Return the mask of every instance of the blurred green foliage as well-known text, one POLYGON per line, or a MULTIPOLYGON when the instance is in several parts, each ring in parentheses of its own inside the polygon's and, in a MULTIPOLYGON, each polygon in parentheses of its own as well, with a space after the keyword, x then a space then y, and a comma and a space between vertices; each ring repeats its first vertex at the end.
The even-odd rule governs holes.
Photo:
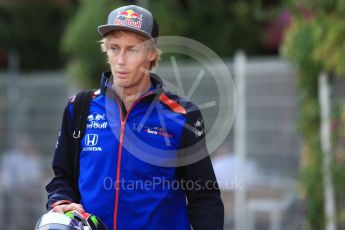
POLYGON ((233 55, 237 50, 241 49, 245 50, 247 54, 258 54, 262 37, 264 18, 260 16, 263 10, 260 0, 234 1, 215 0, 211 2, 209 0, 187 1, 187 5, 183 7, 177 0, 166 0, 163 5, 161 1, 150 1, 150 8, 161 25, 161 35, 174 35, 183 36, 197 40, 205 44, 219 55, 229 57, 233 55))
MULTIPOLYGON (((82 87, 97 87, 101 72, 108 69, 105 56, 100 51, 98 42, 101 38, 97 31, 97 26, 106 23, 107 13, 121 5, 132 4, 136 1, 86 0, 80 1, 75 5, 76 1, 64 1, 64 3, 57 1, 40 1, 30 0, 25 2, 19 1, 9 1, 0 8, 0 56, 15 50, 19 55, 21 71, 61 69, 65 65, 68 75, 73 83, 82 87)), ((148 2, 149 10, 153 12, 160 26, 160 35, 183 36, 194 39, 206 45, 222 57, 232 57, 237 50, 242 49, 249 55, 257 55, 261 53, 264 34, 264 24, 273 19, 279 8, 279 4, 266 6, 263 5, 264 0, 235 0, 231 1, 223 0, 168 0, 162 1, 152 0, 148 2)))
POLYGON ((0 49, 9 53, 10 51, 17 52, 19 57, 20 67, 22 71, 56 69, 61 68, 64 62, 60 54, 59 45, 58 45, 69 16, 73 10, 71 6, 47 2, 39 4, 35 4, 28 2, 21 3, 17 2, 13 3, 3 4, 0 8, 0 49))
POLYGON ((63 52, 68 60, 67 67, 67 72, 71 82, 83 88, 90 87, 90 86, 97 87, 99 82, 101 72, 107 68, 105 54, 102 53, 100 49, 99 41, 101 37, 97 30, 98 26, 105 23, 107 16, 111 9, 119 6, 119 3, 115 4, 107 0, 89 0, 87 1, 82 1, 78 10, 71 20, 64 34, 61 44, 61 48, 63 52))
MULTIPOLYGON (((222 57, 231 57, 236 50, 242 49, 248 54, 259 54, 262 41, 263 29, 264 23, 274 15, 275 8, 264 8, 261 4, 261 0, 250 0, 244 1, 236 0, 232 1, 220 0, 215 0, 211 2, 206 0, 186 0, 182 1, 170 0, 163 1, 151 0, 149 3, 149 9, 155 16, 160 26, 160 36, 183 36, 194 39, 206 45, 222 57)), ((85 1, 81 1, 77 12, 69 25, 63 38, 62 47, 68 58, 68 72, 77 84, 83 87, 98 87, 100 72, 107 69, 105 55, 100 52, 99 44, 96 42, 101 39, 96 30, 98 25, 105 24, 108 13, 113 9, 120 5, 130 4, 130 1, 89 0, 85 1)))
POLYGON ((345 229, 345 207, 344 203, 345 195, 345 173, 344 175, 345 167, 345 131, 344 133, 345 127, 345 100, 337 100, 333 103, 332 120, 332 135, 333 147, 332 151, 334 152, 334 158, 332 172, 333 170, 333 180, 337 202, 336 201, 337 211, 338 229, 345 229))
MULTIPOLYGON (((344 15, 345 5, 345 1, 341 0, 318 0, 316 1, 304 0, 295 1, 287 0, 293 14, 292 22, 289 28, 286 32, 282 49, 282 54, 297 65, 299 76, 298 80, 299 86, 300 111, 299 126, 304 138, 304 159, 301 182, 305 195, 308 222, 307 229, 324 229, 325 225, 323 193, 322 160, 322 156, 320 144, 320 117, 318 97, 318 77, 321 71, 326 71, 331 78, 334 76, 344 76, 345 70, 345 44, 342 37, 345 33, 345 19, 344 15)), ((345 168, 344 163, 340 166, 338 162, 334 160, 333 165, 334 172, 333 179, 335 186, 335 192, 337 197, 344 196, 342 192, 345 187, 345 181, 338 178, 344 178, 339 174, 344 172, 345 168)), ((340 218, 338 224, 344 224, 344 218, 340 218)), ((345 213, 341 209, 339 213, 345 213)))

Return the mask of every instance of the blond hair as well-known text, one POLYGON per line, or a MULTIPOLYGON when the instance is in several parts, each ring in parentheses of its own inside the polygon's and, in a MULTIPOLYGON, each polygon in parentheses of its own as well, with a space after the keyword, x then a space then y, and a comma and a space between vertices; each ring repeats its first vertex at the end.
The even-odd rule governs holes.
POLYGON ((124 33, 129 32, 135 34, 135 35, 140 37, 143 41, 143 45, 149 50, 152 52, 154 52, 157 54, 155 59, 154 60, 150 62, 149 70, 151 70, 158 66, 161 56, 161 51, 152 40, 149 40, 143 36, 134 32, 129 31, 125 31, 127 32, 120 30, 122 31, 117 31, 111 32, 106 35, 100 40, 100 44, 102 52, 106 53, 108 49, 108 46, 109 36, 113 35, 116 33, 124 33))

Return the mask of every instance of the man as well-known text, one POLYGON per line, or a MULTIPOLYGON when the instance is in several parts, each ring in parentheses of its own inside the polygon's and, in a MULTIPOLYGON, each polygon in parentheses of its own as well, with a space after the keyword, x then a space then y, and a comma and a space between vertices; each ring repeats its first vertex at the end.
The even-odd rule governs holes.
POLYGON ((103 38, 100 46, 107 56, 111 71, 103 73, 100 89, 94 93, 91 103, 85 133, 80 143, 81 148, 79 164, 77 191, 73 183, 73 159, 71 150, 73 123, 73 108, 74 98, 70 99, 64 113, 63 122, 53 162, 55 177, 47 186, 48 196, 47 208, 57 212, 66 212, 72 210, 91 213, 99 217, 111 229, 123 230, 128 229, 191 229, 190 224, 195 230, 208 229, 223 229, 224 210, 219 191, 205 143, 205 136, 201 113, 195 105, 163 89, 161 79, 156 75, 148 72, 158 64, 160 52, 156 44, 158 33, 158 25, 150 12, 138 6, 131 5, 117 8, 108 15, 108 24, 97 27, 103 38), (195 154, 199 155, 198 161, 191 164, 183 163, 185 159, 195 154), (174 182, 179 181, 178 187, 174 182))

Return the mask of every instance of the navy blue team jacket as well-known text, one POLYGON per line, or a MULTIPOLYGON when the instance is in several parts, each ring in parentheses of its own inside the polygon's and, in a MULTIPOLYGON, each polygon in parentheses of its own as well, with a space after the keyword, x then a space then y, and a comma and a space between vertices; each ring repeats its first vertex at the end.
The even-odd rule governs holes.
POLYGON ((51 209, 54 205, 72 202, 81 203, 86 211, 99 217, 111 229, 117 230, 162 229, 186 230, 192 227, 196 230, 214 230, 223 229, 224 210, 211 162, 206 148, 204 127, 201 113, 195 105, 163 89, 161 79, 155 74, 150 75, 152 87, 138 98, 128 111, 109 86, 113 83, 111 73, 107 72, 102 75, 101 88, 94 93, 91 103, 87 121, 85 134, 80 142, 80 154, 79 167, 75 168, 75 154, 71 149, 73 126, 73 106, 74 96, 70 99, 65 109, 59 137, 52 165, 55 176, 46 187, 48 194, 47 208, 51 209), (79 191, 75 191, 73 181, 74 170, 79 170, 79 174, 77 186, 79 191), (196 162, 185 164, 194 157, 196 162))

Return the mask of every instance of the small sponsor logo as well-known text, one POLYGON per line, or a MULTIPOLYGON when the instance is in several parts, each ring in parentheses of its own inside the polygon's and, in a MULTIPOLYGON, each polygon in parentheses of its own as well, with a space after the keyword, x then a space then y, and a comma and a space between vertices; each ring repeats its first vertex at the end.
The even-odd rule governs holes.
POLYGON ((103 115, 101 115, 95 112, 91 113, 88 117, 88 121, 92 121, 90 122, 97 121, 105 121, 105 117, 104 113, 103 115))
POLYGON ((201 131, 196 130, 195 133, 196 136, 199 137, 203 135, 204 135, 205 132, 203 130, 201 131))
POLYGON ((154 130, 149 129, 151 128, 146 128, 145 131, 146 132, 150 134, 158 135, 158 131, 154 130))
POLYGON ((87 128, 92 129, 105 129, 107 128, 107 124, 109 123, 105 122, 101 123, 94 122, 90 124, 87 124, 87 128))
POLYGON ((142 14, 140 14, 132 10, 125 10, 127 11, 122 11, 118 12, 117 18, 121 17, 129 19, 131 18, 132 19, 136 19, 142 21, 142 14))
POLYGON ((57 150, 59 143, 59 139, 61 135, 61 131, 59 131, 58 136, 55 147, 57 150))
POLYGON ((200 137, 204 135, 205 133, 205 131, 203 127, 204 122, 203 119, 199 118, 198 118, 196 122, 194 124, 194 132, 196 136, 196 137, 200 137))
POLYGON ((198 128, 202 126, 203 122, 203 119, 202 121, 199 117, 198 120, 194 123, 194 127, 198 128))
POLYGON ((93 113, 89 115, 87 119, 89 123, 87 124, 87 128, 90 129, 106 129, 108 124, 108 123, 105 118, 105 114, 102 115, 95 112, 93 112, 93 113))
POLYGON ((167 132, 162 128, 158 127, 151 127, 153 128, 146 127, 142 127, 144 128, 144 132, 145 132, 152 135, 157 135, 169 138, 172 138, 172 134, 171 134, 167 132))
POLYGON ((102 151, 102 148, 100 147, 85 147, 84 146, 83 151, 102 151))
POLYGON ((142 14, 140 14, 132 10, 128 10, 124 11, 119 11, 114 22, 115 25, 128 26, 141 29, 140 28, 142 27, 142 14))
POLYGON ((85 145, 88 146, 93 146, 97 145, 98 141, 98 135, 96 134, 87 134, 85 140, 85 145))
POLYGON ((142 23, 140 21, 136 22, 130 19, 120 20, 122 19, 115 19, 115 20, 114 24, 117 25, 124 26, 128 26, 132 27, 141 29, 140 28, 142 27, 142 23))
POLYGON ((98 134, 87 134, 85 138, 84 143, 87 146, 83 148, 83 151, 102 151, 102 148, 98 146, 96 146, 98 143, 98 134))

